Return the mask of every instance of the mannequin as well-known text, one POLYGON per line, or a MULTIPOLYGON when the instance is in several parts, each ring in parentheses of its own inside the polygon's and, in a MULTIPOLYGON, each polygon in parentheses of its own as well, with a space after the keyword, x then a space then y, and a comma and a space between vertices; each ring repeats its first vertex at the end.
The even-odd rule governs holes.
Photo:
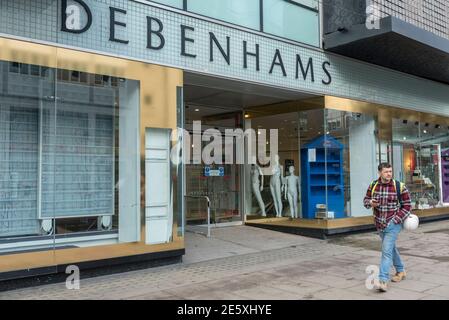
POLYGON ((276 217, 282 217, 283 206, 282 203, 282 193, 281 188, 285 187, 284 186, 283 166, 279 164, 279 155, 275 155, 274 163, 272 166, 272 174, 270 182, 270 189, 275 207, 276 217))
POLYGON ((298 218, 299 216, 298 205, 298 194, 300 186, 300 181, 298 176, 294 175, 295 170, 294 166, 290 166, 289 171, 290 175, 285 178, 286 182, 285 194, 285 198, 288 199, 289 204, 290 208, 290 213, 292 218, 298 218))
POLYGON ((263 217, 266 217, 265 206, 265 205, 262 198, 261 193, 263 189, 264 176, 261 169, 257 164, 253 164, 251 168, 251 172, 252 190, 257 200, 263 217), (260 181, 259 179, 260 176, 260 181))

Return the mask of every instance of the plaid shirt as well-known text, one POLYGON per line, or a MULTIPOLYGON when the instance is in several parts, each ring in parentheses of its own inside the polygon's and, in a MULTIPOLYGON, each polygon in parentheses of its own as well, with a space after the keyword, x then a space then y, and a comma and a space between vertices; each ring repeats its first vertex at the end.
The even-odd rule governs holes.
MULTIPOLYGON (((374 191, 374 198, 379 201, 379 206, 372 211, 374 211, 375 223, 377 230, 384 230, 392 219, 397 224, 402 223, 409 216, 411 209, 411 203, 410 194, 407 188, 403 184, 402 194, 401 192, 402 207, 399 203, 394 180, 392 180, 388 183, 383 183, 380 178, 379 179, 374 191)), ((370 202, 373 198, 373 185, 370 185, 364 199, 364 206, 368 209, 372 208, 370 202)))

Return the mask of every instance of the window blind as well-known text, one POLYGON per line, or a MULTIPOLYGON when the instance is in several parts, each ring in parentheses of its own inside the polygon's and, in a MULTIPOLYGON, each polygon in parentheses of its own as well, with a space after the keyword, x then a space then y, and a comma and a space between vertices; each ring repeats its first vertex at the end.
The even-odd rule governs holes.
POLYGON ((113 192, 114 170, 113 152, 114 148, 113 113, 113 108, 96 108, 92 106, 83 107, 63 104, 57 111, 51 110, 44 110, 43 114, 42 135, 42 192, 41 199, 42 203, 41 218, 113 215, 113 192), (95 113, 96 109, 102 109, 101 113, 95 113), (81 110, 79 111, 67 111, 65 110, 81 110))
POLYGON ((39 224, 36 218, 37 206, 38 171, 38 107, 16 106, 8 105, 0 102, 0 237, 11 236, 17 236, 37 233, 39 230, 39 224))

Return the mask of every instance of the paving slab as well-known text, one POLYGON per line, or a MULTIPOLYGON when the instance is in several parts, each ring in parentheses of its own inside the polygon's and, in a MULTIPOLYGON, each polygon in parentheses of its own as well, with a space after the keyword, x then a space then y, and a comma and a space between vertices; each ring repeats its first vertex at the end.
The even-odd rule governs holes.
POLYGON ((210 299, 214 300, 269 299, 313 299, 386 300, 397 299, 411 300, 426 299, 449 299, 449 250, 447 245, 449 237, 445 230, 449 229, 449 221, 441 221, 427 224, 416 232, 402 234, 399 243, 408 273, 407 280, 397 284, 390 284, 390 290, 384 294, 366 288, 365 283, 368 276, 365 269, 371 264, 377 266, 380 261, 379 241, 378 234, 371 232, 346 236, 328 240, 320 240, 244 226, 214 229, 211 238, 191 233, 186 234, 186 255, 183 263, 179 264, 98 277, 81 280, 81 290, 67 290, 64 283, 0 292, 0 299, 159 299, 210 299))

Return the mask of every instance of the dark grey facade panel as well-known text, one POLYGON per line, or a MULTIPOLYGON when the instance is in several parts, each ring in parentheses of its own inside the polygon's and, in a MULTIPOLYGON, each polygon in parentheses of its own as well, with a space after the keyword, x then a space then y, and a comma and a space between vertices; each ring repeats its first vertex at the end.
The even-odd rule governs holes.
POLYGON ((415 26, 443 38, 449 39, 449 1, 445 0, 432 0, 428 1, 424 0, 323 0, 324 34, 335 32, 339 29, 365 23, 371 16, 380 19, 391 16, 415 26))
POLYGON ((368 29, 364 23, 345 27, 343 31, 342 29, 324 35, 323 43, 324 49, 340 54, 410 74, 448 84, 449 80, 449 39, 444 38, 395 17, 390 16, 380 19, 378 29, 368 29))

